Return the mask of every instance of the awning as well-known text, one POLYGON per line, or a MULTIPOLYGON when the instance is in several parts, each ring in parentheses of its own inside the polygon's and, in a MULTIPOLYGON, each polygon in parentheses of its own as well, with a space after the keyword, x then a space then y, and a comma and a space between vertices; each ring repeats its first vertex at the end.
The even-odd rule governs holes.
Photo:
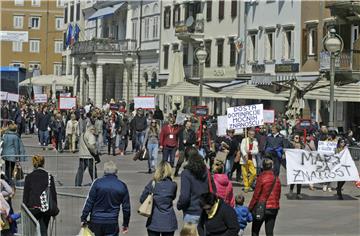
POLYGON ((39 75, 41 76, 37 76, 30 78, 29 78, 19 83, 20 86, 38 85, 41 86, 51 86, 55 84, 55 85, 62 86, 73 87, 74 83, 73 76, 71 75, 64 76, 48 75, 39 75))
POLYGON ((113 15, 119 8, 125 4, 125 2, 117 4, 116 5, 110 6, 103 8, 99 9, 88 18, 88 21, 95 20, 99 18, 102 18, 113 15))
MULTIPOLYGON (((175 84, 162 87, 158 88, 159 89, 148 90, 149 95, 150 94, 167 95, 181 96, 194 97, 198 97, 200 89, 199 90, 199 85, 197 85, 187 82, 183 81, 185 82, 180 82, 175 84)), ((225 97, 221 94, 213 91, 204 85, 203 88, 203 97, 209 97, 218 98, 225 97)))
POLYGON ((228 89, 224 89, 219 93, 225 97, 229 97, 237 99, 253 99, 268 100, 287 101, 288 99, 285 95, 285 91, 283 95, 283 96, 271 92, 257 87, 255 85, 243 84, 239 86, 235 86, 228 89))

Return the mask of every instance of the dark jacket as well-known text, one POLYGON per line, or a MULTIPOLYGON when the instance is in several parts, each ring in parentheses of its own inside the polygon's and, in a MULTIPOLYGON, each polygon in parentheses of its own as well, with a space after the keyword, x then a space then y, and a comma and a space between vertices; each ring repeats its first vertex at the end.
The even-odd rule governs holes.
POLYGON ((4 160, 13 162, 20 161, 26 161, 25 150, 25 148, 22 141, 16 132, 11 131, 7 131, 3 137, 3 139, 2 150, 1 155, 4 160), (16 157, 11 155, 23 155, 16 157))
POLYGON ((178 139, 179 141, 179 150, 184 151, 186 147, 188 147, 193 146, 196 142, 196 136, 195 131, 191 129, 187 130, 185 129, 187 128, 183 128, 179 133, 178 139), (188 139, 187 137, 186 142, 184 145, 184 133, 187 132, 188 132, 188 139))
POLYGON ((226 204, 220 198, 218 208, 213 218, 208 219, 207 213, 203 211, 201 215, 198 227, 199 235, 200 236, 237 236, 240 229, 237 219, 236 214, 233 208, 226 204))
POLYGON ((48 126, 49 127, 51 119, 51 117, 49 113, 43 114, 45 113, 42 112, 38 113, 36 122, 36 124, 37 128, 41 131, 47 131, 48 126))
POLYGON ((132 130, 140 132, 145 131, 147 127, 147 118, 144 116, 140 116, 136 115, 132 120, 131 122, 131 126, 132 130))
POLYGON ((157 120, 162 120, 160 121, 164 120, 163 112, 159 109, 157 111, 157 108, 154 112, 153 118, 157 120))
POLYGON ((188 169, 184 169, 184 170, 181 174, 181 189, 179 198, 177 204, 177 209, 182 210, 184 214, 187 214, 200 216, 202 211, 200 204, 200 196, 201 194, 209 192, 209 188, 208 181, 207 172, 205 171, 202 179, 197 179, 188 169))
POLYGON ((157 232, 171 232, 176 231, 178 227, 175 212, 173 206, 173 201, 176 197, 177 188, 177 184, 170 179, 172 178, 168 178, 156 183, 153 191, 152 182, 154 181, 150 181, 146 186, 140 198, 140 203, 143 203, 149 194, 149 193, 153 192, 153 211, 151 217, 148 218, 146 225, 147 229, 157 232))
POLYGON ((86 221, 89 214, 90 214, 90 221, 94 223, 105 224, 114 224, 118 222, 119 213, 120 209, 120 205, 122 205, 123 217, 123 226, 127 228, 129 223, 130 217, 130 202, 128 189, 125 183, 119 180, 115 174, 106 174, 101 178, 96 179, 93 183, 90 190, 83 209, 81 217, 81 221, 84 222, 86 221))
POLYGON ((266 139, 265 144, 265 149, 268 148, 276 148, 280 147, 284 148, 286 147, 285 140, 284 136, 279 133, 280 134, 278 134, 274 136, 273 134, 269 134, 266 139))
MULTIPOLYGON (((41 206, 40 200, 40 196, 45 189, 47 188, 48 184, 48 172, 42 168, 37 168, 32 172, 25 177, 24 189, 23 198, 23 202, 29 209, 33 209, 40 208, 41 206)), ((57 198, 55 184, 53 176, 51 176, 50 187, 51 195, 52 193, 54 204, 55 202, 57 206, 57 198)))
POLYGON ((61 120, 59 120, 55 119, 55 120, 51 122, 50 127, 53 132, 55 136, 59 138, 59 140, 65 140, 65 126, 63 121, 61 120))
MULTIPOLYGON (((252 211, 256 203, 259 202, 265 201, 267 196, 268 196, 270 189, 271 189, 274 178, 274 174, 272 170, 268 170, 261 173, 257 178, 255 190, 252 198, 249 204, 249 210, 252 211)), ((277 178, 273 189, 266 203, 266 209, 279 209, 280 207, 279 202, 281 194, 281 184, 278 176, 277 178)))
POLYGON ((253 220, 252 214, 246 206, 238 206, 238 204, 235 208, 235 211, 237 216, 237 220, 239 224, 240 228, 241 229, 245 229, 247 225, 248 222, 252 222, 253 220))

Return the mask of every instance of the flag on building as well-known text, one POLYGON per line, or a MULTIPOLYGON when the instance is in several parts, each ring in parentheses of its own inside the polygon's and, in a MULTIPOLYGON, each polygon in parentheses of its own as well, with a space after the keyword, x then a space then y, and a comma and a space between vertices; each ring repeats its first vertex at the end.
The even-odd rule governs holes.
POLYGON ((72 35, 73 29, 72 24, 69 24, 67 31, 66 38, 66 43, 65 41, 66 47, 70 46, 71 42, 72 35))
POLYGON ((75 44, 74 43, 78 42, 79 38, 80 29, 78 25, 79 24, 75 24, 74 29, 72 33, 71 42, 71 46, 75 44))

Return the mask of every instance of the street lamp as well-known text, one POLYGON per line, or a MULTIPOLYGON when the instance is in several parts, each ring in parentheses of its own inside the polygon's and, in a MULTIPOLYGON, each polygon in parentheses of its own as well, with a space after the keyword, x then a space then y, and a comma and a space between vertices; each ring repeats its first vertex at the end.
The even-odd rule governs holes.
POLYGON ((323 40, 323 46, 325 50, 326 51, 330 53, 330 108, 329 121, 329 125, 330 127, 334 127, 334 92, 335 70, 335 61, 336 57, 340 54, 343 49, 343 41, 341 37, 337 34, 336 35, 336 30, 332 28, 333 29, 330 29, 328 34, 323 40))
POLYGON ((130 84, 132 69, 133 63, 133 59, 131 55, 132 54, 128 54, 126 58, 125 59, 125 65, 127 69, 127 103, 128 109, 127 109, 129 112, 130 108, 130 94, 129 96, 130 88, 130 84))
POLYGON ((200 86, 199 97, 199 101, 200 105, 202 105, 203 89, 203 80, 204 68, 204 64, 206 60, 208 54, 204 47, 200 47, 196 52, 196 57, 200 65, 200 86))

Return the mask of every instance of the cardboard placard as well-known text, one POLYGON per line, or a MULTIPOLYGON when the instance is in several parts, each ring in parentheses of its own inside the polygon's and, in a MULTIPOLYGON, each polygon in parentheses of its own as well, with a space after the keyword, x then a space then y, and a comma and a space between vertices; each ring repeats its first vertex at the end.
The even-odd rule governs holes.
POLYGON ((19 100, 19 94, 8 93, 7 96, 7 100, 9 101, 18 102, 19 100))
POLYGON ((140 108, 145 109, 155 109, 155 97, 153 96, 140 96, 138 97, 134 97, 134 108, 136 109, 140 108))
POLYGON ((59 97, 59 109, 62 110, 70 110, 75 107, 76 107, 76 97, 59 97))
POLYGON ((0 100, 7 100, 8 92, 0 91, 0 100))
POLYGON ((275 110, 263 110, 263 113, 264 123, 273 124, 275 121, 275 110))
POLYGON ((227 128, 230 129, 239 129, 258 126, 264 124, 263 113, 263 104, 252 104, 254 105, 250 105, 234 107, 227 108, 227 128))
POLYGON ((34 94, 34 102, 37 103, 46 103, 48 99, 47 94, 34 94))

